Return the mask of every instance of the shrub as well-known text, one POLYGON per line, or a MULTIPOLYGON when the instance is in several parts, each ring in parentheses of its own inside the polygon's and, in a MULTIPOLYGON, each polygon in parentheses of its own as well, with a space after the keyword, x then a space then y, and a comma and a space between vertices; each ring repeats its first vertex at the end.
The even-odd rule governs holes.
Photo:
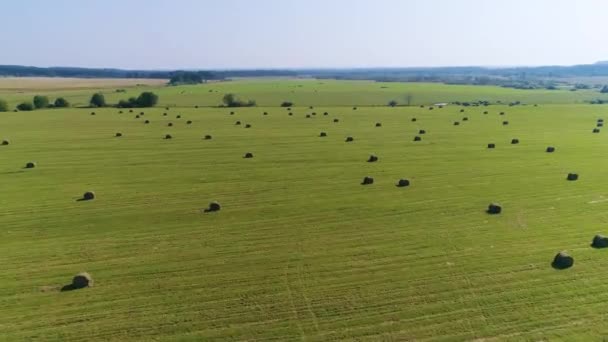
POLYGON ((4 100, 0 99, 0 112, 5 112, 9 111, 8 103, 4 100))
POLYGON ((65 108, 70 106, 70 104, 65 98, 61 97, 55 100, 54 105, 57 108, 65 108))
POLYGON ((20 111, 30 111, 34 110, 34 105, 30 102, 23 102, 17 106, 17 109, 20 111))
POLYGON ((393 107, 397 106, 398 103, 396 102, 398 101, 392 100, 390 102, 389 100, 388 106, 393 107))
POLYGON ((49 106, 49 101, 48 97, 39 95, 35 95, 37 96, 34 96, 33 101, 34 107, 37 109, 45 108, 49 106))
POLYGON ((93 94, 89 102, 91 107, 105 107, 106 105, 106 103, 104 95, 101 93, 96 93, 94 94, 93 94))
POLYGON ((233 94, 229 93, 230 94, 225 94, 222 100, 225 107, 251 107, 256 106, 256 102, 253 100, 249 100, 245 102, 239 99, 233 94))

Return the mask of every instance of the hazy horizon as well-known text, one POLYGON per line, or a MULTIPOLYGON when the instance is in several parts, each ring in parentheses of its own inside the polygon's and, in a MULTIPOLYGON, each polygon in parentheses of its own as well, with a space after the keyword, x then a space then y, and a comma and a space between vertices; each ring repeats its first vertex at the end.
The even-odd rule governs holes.
POLYGON ((10 34, 0 36, 3 49, 0 64, 13 65, 160 70, 189 69, 322 69, 452 67, 464 66, 495 67, 591 64, 608 59, 608 46, 601 44, 603 29, 603 12, 608 9, 608 4, 599 0, 568 1, 562 0, 511 1, 507 3, 491 3, 481 0, 463 0, 458 2, 443 0, 414 1, 382 0, 372 2, 339 0, 328 2, 317 0, 287 2, 276 0, 245 1, 237 0, 219 2, 187 0, 135 0, 127 2, 108 0, 101 3, 86 3, 74 0, 60 0, 50 3, 40 0, 24 0, 3 5, 5 12, 12 13, 0 22, 0 29, 10 34))

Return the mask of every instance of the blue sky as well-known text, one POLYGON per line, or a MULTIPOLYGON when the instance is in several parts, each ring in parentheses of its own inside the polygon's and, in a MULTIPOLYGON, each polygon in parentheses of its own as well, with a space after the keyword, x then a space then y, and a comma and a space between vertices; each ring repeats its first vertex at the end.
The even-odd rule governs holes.
POLYGON ((563 65, 592 63, 599 60, 608 60, 608 46, 605 42, 608 26, 604 24, 608 7, 608 1, 599 0, 269 0, 12 0, 4 0, 1 7, 0 32, 0 64, 47 66, 111 67, 136 69, 219 68, 377 67, 488 65, 563 65))

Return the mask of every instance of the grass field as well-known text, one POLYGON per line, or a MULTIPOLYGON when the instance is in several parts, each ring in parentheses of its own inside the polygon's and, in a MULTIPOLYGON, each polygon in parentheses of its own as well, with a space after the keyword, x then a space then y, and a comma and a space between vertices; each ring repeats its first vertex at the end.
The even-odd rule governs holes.
MULTIPOLYGON (((419 84, 390 84, 384 89, 378 83, 299 80, 277 82, 260 80, 157 89, 162 105, 135 119, 135 114, 112 109, 74 109, 0 113, 0 139, 10 139, 9 146, 0 146, 0 229, 2 275, 0 279, 0 340, 181 340, 282 340, 597 340, 607 335, 606 315, 608 251, 589 248, 593 235, 608 232, 607 135, 591 133, 598 118, 607 118, 605 106, 576 104, 586 92, 515 91, 510 89, 419 84), (417 103, 477 99, 519 100, 540 106, 459 108, 375 107, 409 90, 417 103), (226 91, 256 99, 261 107, 232 109, 191 107, 195 104, 215 105, 226 91), (92 288, 60 293, 59 289, 80 271, 90 272, 96 282, 92 288), (565 249, 575 258, 574 268, 558 271, 550 266, 554 254, 565 249), (490 216, 483 212, 491 201, 503 204, 503 214, 490 216), (271 107, 289 98, 299 104, 289 117, 285 108, 271 107), (201 212, 213 199, 223 204, 220 213, 201 212), (94 201, 76 201, 88 189, 96 192, 94 201), (410 188, 395 187, 399 178, 410 179, 410 188), (359 185, 364 176, 374 176, 374 185, 359 185), (577 182, 566 181, 568 171, 581 175, 577 182), (419 143, 412 140, 421 128, 427 131, 419 143), (371 153, 380 157, 377 163, 365 162, 371 153), (23 169, 28 161, 38 162, 35 169, 23 169), (546 146, 555 146, 556 153, 545 153, 546 146), (255 154, 253 159, 242 158, 247 151, 255 154), (354 143, 344 143, 346 136, 354 136, 354 143)), ((81 104, 93 89, 58 91, 81 104)), ((23 95, 7 91, 0 96, 16 102, 23 95)))

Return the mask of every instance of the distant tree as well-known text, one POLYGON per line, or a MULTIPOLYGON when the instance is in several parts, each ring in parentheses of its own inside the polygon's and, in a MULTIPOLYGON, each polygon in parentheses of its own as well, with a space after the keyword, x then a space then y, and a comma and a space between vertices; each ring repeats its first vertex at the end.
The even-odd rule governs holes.
POLYGON ((138 107, 152 107, 156 105, 158 101, 158 95, 152 92, 142 92, 136 100, 138 107))
POLYGON ((390 107, 394 107, 398 105, 396 104, 398 104, 396 100, 392 100, 391 101, 390 100, 388 104, 390 107))
POLYGON ((608 93, 608 85, 605 85, 601 88, 600 93, 608 93))
POLYGON ((65 98, 61 97, 59 98, 57 98, 54 103, 54 107, 58 108, 62 108, 69 107, 70 105, 70 104, 65 98))
POLYGON ((281 103, 281 107, 292 107, 294 105, 293 102, 289 101, 285 101, 281 103))
POLYGON ((17 109, 20 111, 30 111, 34 110, 34 104, 30 102, 23 102, 17 106, 17 109))
POLYGON ((90 100, 90 106, 93 107, 105 107, 106 105, 105 98, 103 94, 101 93, 97 93, 93 94, 90 100))
POLYGON ((412 94, 408 93, 407 95, 406 93, 405 99, 406 97, 406 102, 407 106, 410 106, 413 98, 412 94))
POLYGON ((234 106, 236 103, 237 102, 236 97, 234 94, 228 93, 229 94, 225 94, 222 100, 225 106, 230 107, 234 106))
POLYGON ((39 95, 35 95, 33 99, 33 104, 36 109, 38 109, 45 108, 49 106, 49 101, 48 97, 39 95))
POLYGON ((9 111, 8 103, 4 100, 0 99, 0 112, 5 112, 9 111))

